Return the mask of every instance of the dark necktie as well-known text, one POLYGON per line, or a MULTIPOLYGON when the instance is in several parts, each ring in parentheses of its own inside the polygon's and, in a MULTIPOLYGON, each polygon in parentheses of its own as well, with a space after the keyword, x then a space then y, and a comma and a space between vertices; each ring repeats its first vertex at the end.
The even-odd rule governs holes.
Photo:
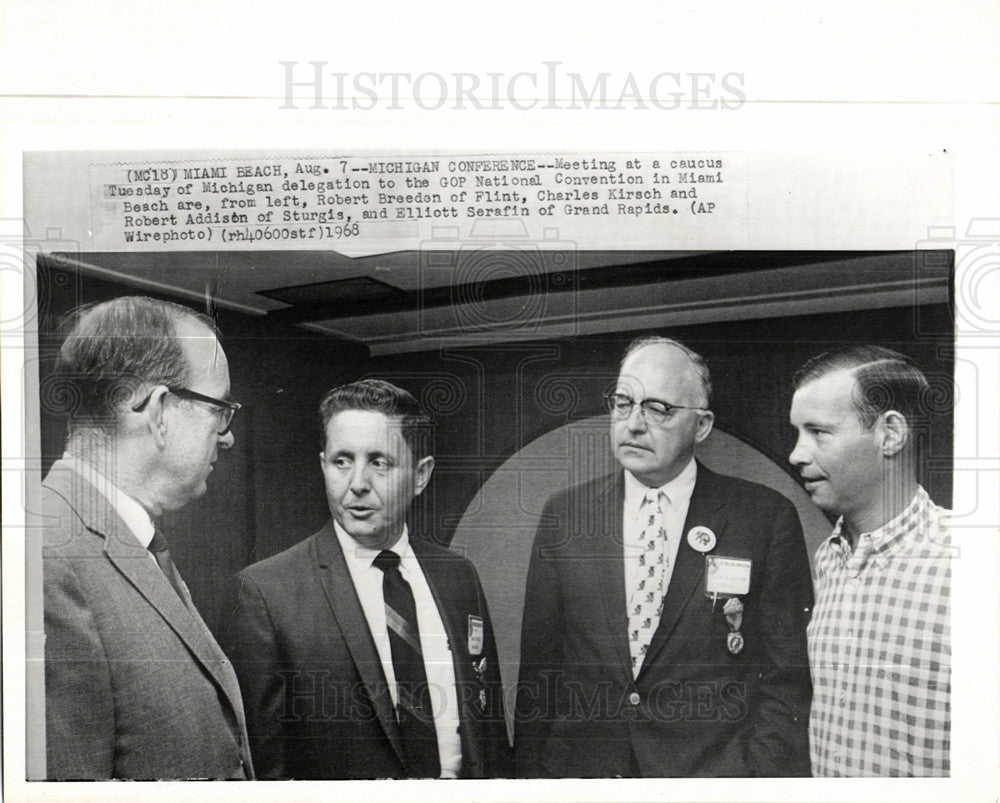
POLYGON ((404 748, 407 776, 412 777, 440 777, 440 766, 438 748, 429 688, 422 654, 414 598, 410 587, 399 572, 400 556, 390 551, 381 551, 373 563, 383 572, 383 592, 394 673, 397 685, 397 712, 404 748))
POLYGON ((185 601, 185 595, 182 590, 183 584, 175 565, 171 557, 165 537, 156 529, 148 547, 160 568, 182 601, 185 601))

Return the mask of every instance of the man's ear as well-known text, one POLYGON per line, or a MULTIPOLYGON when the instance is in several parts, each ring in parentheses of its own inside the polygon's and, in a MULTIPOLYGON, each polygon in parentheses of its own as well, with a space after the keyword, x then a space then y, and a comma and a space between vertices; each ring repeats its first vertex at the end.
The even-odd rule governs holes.
POLYGON ((903 414, 895 410, 889 410, 881 415, 876 425, 878 431, 882 453, 886 457, 892 457, 898 454, 908 442, 910 433, 908 422, 903 414))
POLYGON ((434 466, 434 460, 433 456, 426 456, 419 461, 415 468, 415 473, 414 496, 419 495, 427 485, 430 479, 434 466))
POLYGON ((161 385, 156 387, 150 394, 146 402, 140 411, 132 411, 134 415, 138 416, 144 427, 152 436, 158 449, 163 449, 165 444, 167 425, 164 413, 165 400, 169 392, 166 386, 161 385))
POLYGON ((705 440, 712 430, 714 422, 714 412, 706 410, 700 414, 697 431, 695 437, 695 443, 699 443, 705 440))

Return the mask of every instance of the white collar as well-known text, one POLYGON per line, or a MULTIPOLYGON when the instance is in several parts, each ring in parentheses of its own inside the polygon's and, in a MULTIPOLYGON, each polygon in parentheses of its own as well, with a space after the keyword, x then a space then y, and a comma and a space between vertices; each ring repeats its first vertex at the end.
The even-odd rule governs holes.
MULTIPOLYGON (((689 501, 697 479, 697 463, 693 457, 682 471, 674 478, 656 489, 666 494, 670 501, 671 505, 685 504, 689 501)), ((635 512, 639 510, 646 495, 650 488, 637 479, 631 472, 624 470, 624 477, 625 486, 624 495, 624 504, 625 510, 635 512)))
POLYGON ((142 547, 147 549, 155 533, 155 527, 147 511, 137 501, 120 490, 116 485, 94 466, 78 457, 67 454, 63 458, 70 461, 76 471, 103 495, 112 506, 119 517, 123 520, 142 547))
MULTIPOLYGON (((375 559, 382 550, 358 543, 352 536, 343 529, 337 521, 333 520, 335 532, 346 560, 360 569, 368 569, 372 567, 375 559)), ((402 562, 413 556, 412 549, 409 544, 407 527, 404 522, 402 533, 395 543, 388 548, 400 556, 402 562)))

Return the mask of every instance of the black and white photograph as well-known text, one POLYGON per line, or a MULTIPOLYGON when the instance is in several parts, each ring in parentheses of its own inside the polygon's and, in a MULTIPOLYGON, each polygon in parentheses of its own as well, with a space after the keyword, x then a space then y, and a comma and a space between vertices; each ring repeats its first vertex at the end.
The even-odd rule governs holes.
POLYGON ((950 754, 950 541, 939 519, 951 505, 954 374, 953 251, 639 251, 578 248, 549 229, 536 241, 524 219, 554 204, 565 221, 584 208, 607 226, 623 186, 665 205, 724 207, 724 158, 631 157, 654 166, 654 185, 606 157, 484 157, 366 159, 138 160, 92 165, 91 241, 125 240, 117 251, 47 250, 37 256, 38 363, 42 488, 37 510, 43 531, 45 775, 48 779, 688 778, 875 775, 948 777, 950 754), (225 248, 266 231, 277 237, 333 229, 390 232, 406 243, 407 214, 448 212, 455 187, 489 211, 499 190, 463 190, 462 185, 507 186, 519 215, 459 221, 414 249, 350 256, 331 249, 225 248), (542 174, 558 187, 579 176, 598 203, 553 203, 542 174), (214 250, 151 250, 141 245, 203 234, 214 250), (396 183, 411 187, 407 194, 372 189, 396 183))

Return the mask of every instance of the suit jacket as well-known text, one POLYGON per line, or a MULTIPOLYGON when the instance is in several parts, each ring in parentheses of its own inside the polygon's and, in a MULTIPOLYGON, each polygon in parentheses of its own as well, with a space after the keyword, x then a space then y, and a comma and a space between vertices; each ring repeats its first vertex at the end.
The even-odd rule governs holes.
POLYGON ((44 544, 43 548, 47 775, 50 779, 253 778, 243 710, 235 673, 186 593, 183 600, 104 496, 66 462, 58 461, 43 482, 44 544))
POLYGON ((805 630, 813 598, 808 558, 796 510, 783 496, 762 486, 713 473, 700 465, 659 625, 637 678, 633 680, 627 638, 628 623, 623 560, 622 531, 624 477, 622 473, 578 486, 548 500, 533 547, 526 589, 515 727, 515 759, 519 777, 707 776, 808 775, 807 726, 811 693, 805 630), (727 648, 728 625, 721 600, 716 604, 705 594, 705 557, 689 545, 685 534, 696 525, 711 528, 718 540, 710 555, 752 559, 750 591, 740 597, 745 607, 741 630, 746 646, 736 655, 727 648))
MULTIPOLYGON (((239 597, 225 643, 239 675, 247 711, 252 750, 260 778, 318 779, 381 778, 406 777, 400 733, 383 668, 331 521, 322 530, 282 553, 247 568, 238 575, 239 597)), ((474 778, 512 775, 512 760, 503 713, 502 693, 495 641, 483 591, 472 564, 453 552, 412 538, 410 542, 435 599, 452 648, 460 714, 461 777, 474 778), (480 617, 484 621, 483 672, 474 671, 473 662, 482 658, 468 653, 469 615, 480 617)))

